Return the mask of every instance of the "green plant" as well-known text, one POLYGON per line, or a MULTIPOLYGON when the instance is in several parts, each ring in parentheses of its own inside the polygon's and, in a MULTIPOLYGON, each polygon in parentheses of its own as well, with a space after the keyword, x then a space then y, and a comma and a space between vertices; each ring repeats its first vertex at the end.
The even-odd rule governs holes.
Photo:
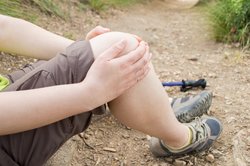
POLYGON ((219 1, 210 7, 210 14, 214 32, 214 36, 217 41, 227 42, 230 43, 235 42, 239 42, 244 48, 244 46, 249 47, 250 39, 250 5, 249 0, 219 0, 219 1))
POLYGON ((15 17, 21 18, 34 22, 35 20, 38 16, 37 10, 35 9, 38 9, 43 13, 51 15, 55 15, 65 19, 65 16, 62 11, 57 5, 56 3, 51 0, 0 0, 0 13, 3 14, 15 17))
POLYGON ((143 2, 143 0, 78 0, 83 4, 88 4, 92 10, 99 13, 101 11, 107 8, 112 7, 122 7, 132 5, 139 2, 143 2))
POLYGON ((32 12, 28 12, 33 9, 31 8, 30 8, 24 3, 22 3, 22 0, 1 0, 0 3, 0 14, 8 15, 10 16, 17 17, 32 21, 36 21, 35 20, 37 17, 37 15, 32 12))
POLYGON ((100 0, 90 0, 89 3, 90 6, 92 10, 97 11, 95 12, 99 12, 104 9, 105 4, 104 1, 100 0))
POLYGON ((143 1, 141 0, 107 0, 107 1, 109 5, 118 6, 123 6, 132 5, 140 1, 143 1))
POLYGON ((63 13, 59 7, 51 0, 30 0, 30 4, 31 3, 36 6, 43 12, 50 15, 55 15, 60 17, 64 19, 65 17, 63 13))

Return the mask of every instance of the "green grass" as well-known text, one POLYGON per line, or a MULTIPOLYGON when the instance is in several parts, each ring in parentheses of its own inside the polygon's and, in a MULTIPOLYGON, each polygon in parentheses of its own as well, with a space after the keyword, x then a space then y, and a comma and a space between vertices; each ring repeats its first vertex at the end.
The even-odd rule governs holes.
POLYGON ((37 15, 32 13, 35 13, 29 11, 33 9, 26 5, 28 4, 26 4, 22 3, 22 0, 1 0, 0 3, 0 14, 8 15, 11 16, 21 18, 28 20, 33 21, 37 18, 37 15))
POLYGON ((135 5, 134 4, 139 2, 143 2, 143 0, 80 0, 81 4, 82 3, 88 4, 90 8, 94 11, 98 13, 102 11, 111 7, 126 7, 131 5, 135 5))
POLYGON ((249 47, 250 49, 250 5, 249 0, 219 0, 209 8, 210 18, 212 24, 214 36, 216 40, 220 42, 231 43, 239 43, 243 47, 249 47))
POLYGON ((55 15, 60 17, 64 19, 65 17, 62 11, 58 6, 58 5, 51 0, 29 0, 31 4, 32 3, 34 5, 43 12, 50 15, 55 15))
POLYGON ((141 0, 107 0, 107 3, 111 5, 118 6, 127 6, 132 5, 139 2, 144 2, 141 0))
POLYGON ((39 15, 38 10, 48 15, 55 15, 61 18, 65 19, 65 16, 61 10, 57 5, 58 4, 55 3, 51 0, 1 0, 0 3, 0 14, 2 14, 25 19, 34 22, 39 15))
MULTIPOLYGON (((52 16, 52 15, 65 19, 67 18, 67 13, 65 16, 65 12, 60 8, 60 4, 63 5, 69 5, 69 3, 73 4, 71 1, 67 0, 34 0, 0 0, 0 14, 9 15, 15 17, 21 18, 34 22, 39 16, 42 13, 52 16)), ((88 8, 98 13, 105 10, 110 8, 111 7, 124 7, 132 5, 136 3, 146 1, 144 0, 78 0, 74 3, 78 6, 79 10, 85 10, 88 8)))

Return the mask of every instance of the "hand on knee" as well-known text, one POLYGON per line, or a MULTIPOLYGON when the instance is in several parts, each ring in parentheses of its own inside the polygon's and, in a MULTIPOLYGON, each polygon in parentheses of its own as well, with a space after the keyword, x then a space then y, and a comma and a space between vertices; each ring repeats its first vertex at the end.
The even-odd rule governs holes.
POLYGON ((151 56, 149 53, 149 49, 147 44, 143 41, 132 51, 122 56, 123 53, 127 47, 129 43, 128 39, 124 39, 114 44, 109 48, 105 51, 99 55, 91 67, 83 83, 89 88, 91 92, 95 92, 94 97, 96 106, 103 104, 112 100, 124 93, 128 89, 135 85, 135 84, 146 76, 149 70, 149 63, 151 56))

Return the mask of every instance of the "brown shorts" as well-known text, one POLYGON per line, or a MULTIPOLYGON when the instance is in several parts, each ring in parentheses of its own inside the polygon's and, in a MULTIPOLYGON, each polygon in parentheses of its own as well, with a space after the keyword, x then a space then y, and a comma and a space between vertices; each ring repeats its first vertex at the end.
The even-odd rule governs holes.
MULTIPOLYGON (((99 107, 94 110, 74 116, 43 127, 10 135, 0 136, 0 166, 10 166, 14 165, 37 166, 43 165, 59 148, 64 143, 72 136, 85 130, 88 126, 90 122, 92 114, 92 111, 102 111, 103 107, 99 107)), ((67 48, 64 52, 59 54, 54 58, 48 61, 40 61, 33 65, 27 66, 23 69, 6 76, 8 77, 12 83, 3 91, 15 91, 39 88, 44 87, 66 84, 79 83, 84 79, 88 71, 94 60, 93 54, 89 42, 85 41, 77 41, 67 48)), ((10 104, 13 104, 10 100, 10 104)))

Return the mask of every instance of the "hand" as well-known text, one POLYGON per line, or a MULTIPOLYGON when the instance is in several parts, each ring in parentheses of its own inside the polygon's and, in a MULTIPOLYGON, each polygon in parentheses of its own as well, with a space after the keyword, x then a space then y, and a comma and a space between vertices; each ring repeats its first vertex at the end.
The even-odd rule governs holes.
POLYGON ((143 41, 139 43, 138 47, 134 50, 124 55, 121 55, 126 46, 127 40, 123 40, 115 44, 100 55, 95 61, 88 72, 86 77, 83 83, 85 83, 90 90, 93 95, 93 98, 95 105, 100 105, 110 101, 116 98, 122 94, 128 89, 132 87, 136 84, 146 76, 149 70, 149 63, 151 56, 149 53, 149 48, 147 44, 143 41))
POLYGON ((104 33, 110 32, 110 29, 102 27, 103 26, 96 26, 96 27, 89 32, 88 32, 86 36, 86 40, 89 40, 95 37, 104 33))

